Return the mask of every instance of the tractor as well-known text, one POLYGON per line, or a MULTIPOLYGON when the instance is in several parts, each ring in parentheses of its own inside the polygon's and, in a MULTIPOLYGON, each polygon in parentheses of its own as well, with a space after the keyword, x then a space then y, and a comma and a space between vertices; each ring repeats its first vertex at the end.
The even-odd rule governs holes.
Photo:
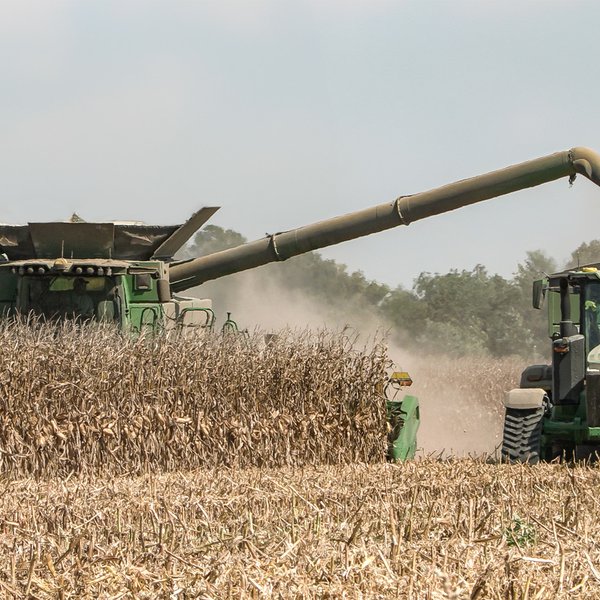
POLYGON ((561 458, 580 460, 597 457, 600 450, 600 265, 590 265, 560 272, 534 282, 533 289, 533 308, 541 309, 545 300, 548 312, 548 333, 551 341, 552 363, 528 366, 522 373, 519 388, 509 391, 504 402, 506 409, 501 453, 504 460, 512 462, 528 462, 533 463, 561 458))

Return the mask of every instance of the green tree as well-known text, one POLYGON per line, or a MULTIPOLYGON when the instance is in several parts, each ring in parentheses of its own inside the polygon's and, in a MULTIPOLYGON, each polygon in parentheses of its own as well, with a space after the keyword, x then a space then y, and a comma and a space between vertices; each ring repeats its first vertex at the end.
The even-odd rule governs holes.
POLYGON ((518 311, 529 330, 533 345, 543 352, 547 346, 547 310, 535 310, 532 306, 532 296, 533 282, 545 277, 558 269, 556 261, 541 250, 528 251, 524 262, 519 264, 513 279, 519 291, 520 299, 518 306, 518 311))
POLYGON ((427 325, 427 309, 426 305, 413 291, 407 290, 400 286, 387 294, 382 300, 379 306, 380 313, 393 329, 398 342, 402 345, 413 345, 415 341, 418 337, 422 336, 427 325))
POLYGON ((415 282, 415 291, 419 299, 425 304, 428 324, 421 342, 426 344, 431 342, 430 336, 436 332, 441 337, 433 344, 443 351, 455 355, 486 351, 496 356, 529 352, 531 345, 531 336, 519 311, 520 294, 515 284, 498 275, 489 275, 483 265, 478 265, 472 270, 455 270, 443 275, 438 274, 422 273, 415 282))
POLYGON ((240 245, 246 243, 247 240, 239 233, 230 229, 225 229, 218 226, 209 224, 204 227, 203 229, 196 233, 191 244, 185 248, 184 252, 186 256, 191 258, 208 254, 240 245))
POLYGON ((600 263, 600 240, 593 240, 587 243, 583 242, 580 246, 573 251, 570 258, 564 268, 572 268, 585 265, 600 263))

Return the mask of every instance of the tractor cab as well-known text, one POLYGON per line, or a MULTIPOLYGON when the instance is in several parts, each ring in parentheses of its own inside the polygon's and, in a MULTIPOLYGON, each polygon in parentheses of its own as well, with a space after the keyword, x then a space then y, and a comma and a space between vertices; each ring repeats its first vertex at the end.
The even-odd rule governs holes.
MULTIPOLYGON (((548 295, 548 332, 551 339, 556 340, 565 334, 561 332, 561 325, 570 322, 570 334, 578 333, 584 337, 585 353, 588 365, 590 363, 592 350, 595 356, 600 354, 600 272, 596 266, 586 266, 553 275, 547 279, 535 283, 544 285, 533 286, 541 290, 541 297, 548 295)), ((534 291, 534 308, 541 308, 542 303, 539 295, 534 291)), ((560 348, 560 344, 555 344, 555 351, 560 348)))

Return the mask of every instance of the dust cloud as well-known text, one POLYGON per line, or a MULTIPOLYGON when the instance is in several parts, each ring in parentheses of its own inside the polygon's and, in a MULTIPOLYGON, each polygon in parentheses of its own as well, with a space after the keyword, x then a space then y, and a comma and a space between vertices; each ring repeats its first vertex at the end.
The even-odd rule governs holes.
POLYGON ((444 456, 495 455, 501 445, 504 411, 502 402, 505 392, 518 384, 518 378, 523 366, 517 358, 466 357, 454 358, 443 356, 409 354, 392 346, 390 353, 391 357, 409 371, 414 382, 409 392, 419 398, 421 421, 418 436, 418 445, 422 454, 440 454, 444 456))
POLYGON ((230 312, 241 328, 272 333, 284 328, 297 329, 327 329, 337 331, 348 328, 359 335, 359 342, 367 344, 375 340, 388 339, 388 355, 398 369, 407 370, 415 383, 405 393, 417 396, 420 403, 421 424, 418 435, 418 444, 421 454, 440 454, 445 457, 450 456, 493 454, 501 442, 504 411, 502 401, 505 391, 517 386, 519 374, 524 366, 519 359, 480 357, 453 358, 439 355, 423 355, 400 347, 390 342, 395 332, 387 330, 374 313, 366 311, 341 312, 282 284, 280 279, 272 277, 263 271, 242 273, 196 288, 194 295, 213 298, 215 311, 220 322, 226 318, 226 312, 230 312))
POLYGON ((384 337, 385 331, 382 323, 371 313, 363 310, 343 311, 319 301, 300 292, 291 286, 287 287, 277 278, 270 276, 265 268, 262 272, 251 271, 239 273, 224 279, 211 282, 187 292, 199 297, 211 298, 218 323, 222 323, 229 312, 241 329, 260 330, 271 333, 284 328, 297 329, 320 329, 339 330, 350 328, 360 334, 362 340, 384 337))
MULTIPOLYGON (((235 276, 235 292, 226 296, 221 302, 217 302, 214 308, 218 318, 224 320, 228 311, 241 328, 251 330, 259 329, 270 333, 285 328, 309 328, 313 329, 337 326, 335 315, 308 297, 294 292, 281 286, 277 281, 266 277, 256 277, 249 273, 241 273, 235 276)), ((205 285, 203 292, 210 289, 205 285)))

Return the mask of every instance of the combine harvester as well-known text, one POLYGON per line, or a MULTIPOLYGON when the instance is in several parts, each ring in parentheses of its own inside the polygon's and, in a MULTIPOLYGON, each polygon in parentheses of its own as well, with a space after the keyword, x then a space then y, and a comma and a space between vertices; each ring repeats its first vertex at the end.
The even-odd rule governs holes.
MULTIPOLYGON (((80 222, 32 223, 20 226, 0 224, 0 309, 4 315, 34 313, 46 317, 70 318, 81 317, 114 323, 129 331, 153 331, 192 327, 212 328, 215 319, 210 300, 179 296, 181 292, 208 281, 338 243, 410 223, 471 204, 566 177, 572 182, 579 173, 600 186, 600 155, 586 148, 575 148, 414 195, 402 196, 391 202, 266 237, 243 245, 189 260, 174 260, 174 255, 218 208, 205 206, 181 226, 150 226, 139 223, 96 223, 80 222)), ((535 366, 525 371, 522 389, 508 394, 504 455, 513 460, 552 456, 556 440, 558 449, 600 440, 600 352, 593 347, 591 317, 578 328, 570 317, 570 303, 578 301, 584 315, 595 300, 600 280, 596 271, 580 271, 552 276, 545 285, 552 295, 558 292, 562 311, 557 331, 553 333, 554 364, 550 383, 547 367, 535 366)), ((387 400, 390 423, 389 454, 394 459, 408 458, 414 454, 419 417, 417 400, 411 395, 387 400)), ((403 373, 389 378, 388 389, 408 384, 411 379, 403 373)), ((234 321, 227 320, 226 327, 236 328, 234 321)))

